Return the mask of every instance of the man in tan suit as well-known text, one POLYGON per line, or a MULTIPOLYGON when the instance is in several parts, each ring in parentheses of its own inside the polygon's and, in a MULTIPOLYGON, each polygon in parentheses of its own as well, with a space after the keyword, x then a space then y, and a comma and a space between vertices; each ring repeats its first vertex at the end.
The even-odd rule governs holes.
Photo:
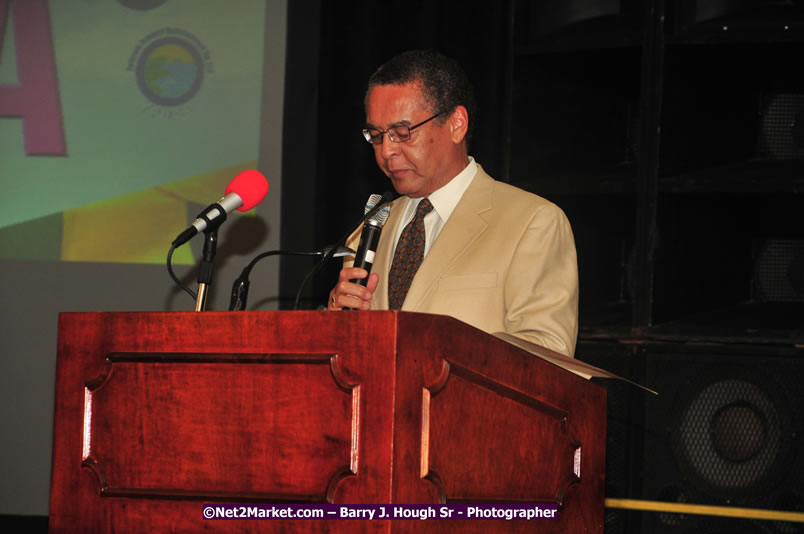
MULTIPOLYGON (((390 216, 382 232, 370 274, 347 263, 330 295, 328 309, 392 309, 449 315, 490 333, 505 332, 572 357, 577 335, 578 280, 575 247, 570 225, 560 208, 538 196, 492 179, 467 153, 474 110, 473 88, 455 61, 431 51, 412 51, 399 55, 380 67, 371 77, 366 97, 366 139, 372 144, 378 166, 390 178, 396 191, 403 195, 392 203, 390 216), (365 287, 349 281, 369 277, 365 287), (418 246, 418 258, 412 268, 408 257, 415 257, 418 246)), ((357 249, 358 231, 349 245, 357 249)))

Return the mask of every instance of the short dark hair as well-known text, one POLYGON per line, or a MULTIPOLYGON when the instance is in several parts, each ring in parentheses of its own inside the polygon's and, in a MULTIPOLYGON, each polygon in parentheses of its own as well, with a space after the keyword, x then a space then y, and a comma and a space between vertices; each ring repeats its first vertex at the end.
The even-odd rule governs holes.
MULTIPOLYGON (((366 99, 373 88, 382 85, 399 85, 414 82, 420 82, 424 89, 424 96, 431 107, 433 113, 444 112, 452 112, 458 105, 462 105, 467 109, 468 118, 467 145, 474 128, 476 105, 473 86, 458 63, 454 60, 433 50, 412 50, 397 55, 379 67, 369 78, 366 99)), ((443 116, 436 119, 443 124, 447 117, 443 116)))

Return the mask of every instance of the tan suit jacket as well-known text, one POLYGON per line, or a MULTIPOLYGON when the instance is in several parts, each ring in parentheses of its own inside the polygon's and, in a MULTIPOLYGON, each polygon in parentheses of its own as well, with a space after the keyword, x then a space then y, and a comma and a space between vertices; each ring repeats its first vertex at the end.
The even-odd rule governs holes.
MULTIPOLYGON (((493 179, 478 166, 478 171, 423 261, 412 283, 401 310, 452 316, 489 333, 506 332, 569 356, 573 356, 577 333, 578 280, 576 254, 572 232, 568 220, 560 208, 545 199, 493 179)), ((394 246, 393 240, 403 215, 406 197, 401 197, 392 204, 390 215, 381 235, 372 270, 380 275, 379 284, 373 295, 372 310, 388 310, 388 277, 394 246)), ((348 246, 357 249, 359 231, 348 246)))

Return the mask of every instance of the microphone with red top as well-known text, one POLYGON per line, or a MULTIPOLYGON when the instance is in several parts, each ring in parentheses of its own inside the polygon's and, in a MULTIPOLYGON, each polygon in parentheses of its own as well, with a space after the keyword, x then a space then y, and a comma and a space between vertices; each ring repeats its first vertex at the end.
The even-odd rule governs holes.
POLYGON ((263 174, 256 170, 250 169, 240 173, 230 182, 225 191, 225 195, 217 203, 213 203, 202 211, 191 225, 180 234, 172 243, 173 247, 179 247, 201 232, 216 228, 225 221, 227 215, 236 209, 240 211, 249 211, 262 201, 268 193, 269 185, 263 174))
POLYGON ((230 182, 225 191, 225 195, 216 203, 212 204, 202 211, 191 225, 180 234, 173 242, 167 257, 167 269, 172 279, 183 289, 196 299, 196 311, 203 311, 205 307, 208 289, 212 282, 214 262, 216 252, 218 227, 224 222, 228 214, 237 209, 241 211, 247 211, 253 208, 266 197, 269 187, 268 182, 262 174, 255 170, 247 170, 240 173, 230 182), (205 235, 202 258, 198 270, 198 280, 199 288, 197 294, 193 292, 178 279, 172 269, 171 260, 174 250, 188 241, 194 236, 203 231, 205 235))

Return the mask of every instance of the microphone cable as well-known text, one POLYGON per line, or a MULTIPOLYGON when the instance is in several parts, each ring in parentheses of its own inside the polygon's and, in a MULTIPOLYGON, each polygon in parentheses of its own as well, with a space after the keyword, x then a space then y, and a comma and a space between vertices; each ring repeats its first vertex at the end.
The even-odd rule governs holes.
POLYGON ((176 248, 176 245, 171 245, 168 253, 166 262, 167 268, 169 275, 175 283, 192 297, 194 301, 197 299, 197 294, 184 284, 176 275, 173 270, 172 265, 172 256, 176 248))

